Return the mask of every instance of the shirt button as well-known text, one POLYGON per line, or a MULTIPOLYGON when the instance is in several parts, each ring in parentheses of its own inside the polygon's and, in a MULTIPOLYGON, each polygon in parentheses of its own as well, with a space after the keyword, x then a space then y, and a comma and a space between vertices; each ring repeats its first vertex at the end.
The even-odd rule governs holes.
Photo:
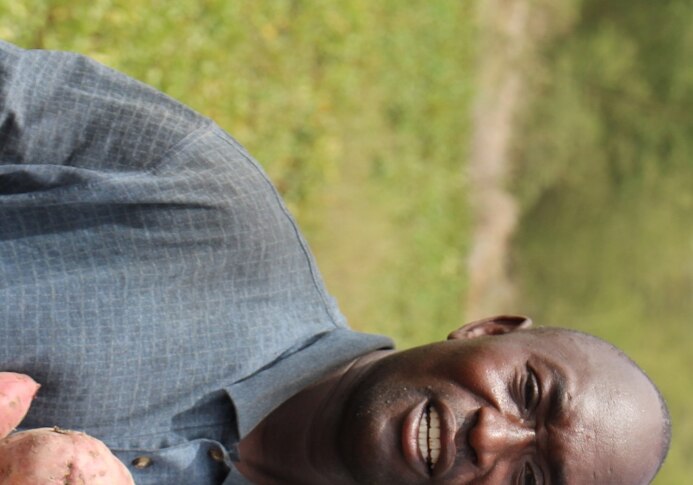
POLYGON ((139 456, 132 461, 132 464, 135 468, 140 469, 144 469, 150 466, 151 466, 152 462, 153 462, 151 458, 146 456, 139 456))
POLYGON ((222 450, 216 447, 210 448, 210 449, 208 453, 209 455, 214 461, 222 463, 224 462, 224 454, 222 450))

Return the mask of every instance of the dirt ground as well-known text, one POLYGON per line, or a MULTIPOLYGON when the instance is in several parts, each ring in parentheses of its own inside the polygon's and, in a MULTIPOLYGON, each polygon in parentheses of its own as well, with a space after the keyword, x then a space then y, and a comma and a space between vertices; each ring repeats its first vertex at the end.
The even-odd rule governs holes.
POLYGON ((470 159, 468 167, 473 215, 473 238, 469 261, 469 288, 466 307, 468 320, 492 313, 512 312, 514 304, 514 289, 508 269, 509 246, 518 221, 518 206, 507 187, 510 175, 510 147, 512 139, 514 118, 522 107, 524 78, 520 65, 528 56, 528 33, 530 18, 530 2, 526 0, 509 1, 492 0, 482 3, 479 13, 482 36, 481 52, 492 53, 479 57, 477 93, 473 114, 473 128, 470 159))

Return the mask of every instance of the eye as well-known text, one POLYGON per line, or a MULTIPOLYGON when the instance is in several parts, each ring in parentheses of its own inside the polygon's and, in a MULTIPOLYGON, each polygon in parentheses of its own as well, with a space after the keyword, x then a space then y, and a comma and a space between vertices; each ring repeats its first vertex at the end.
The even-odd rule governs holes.
POLYGON ((530 411, 536 406, 539 398, 539 388, 538 379, 534 371, 528 367, 527 370, 527 375, 523 387, 522 397, 525 410, 530 411))
POLYGON ((522 475, 522 479, 520 483, 523 485, 536 485, 536 478, 533 470, 530 464, 526 462, 522 475))

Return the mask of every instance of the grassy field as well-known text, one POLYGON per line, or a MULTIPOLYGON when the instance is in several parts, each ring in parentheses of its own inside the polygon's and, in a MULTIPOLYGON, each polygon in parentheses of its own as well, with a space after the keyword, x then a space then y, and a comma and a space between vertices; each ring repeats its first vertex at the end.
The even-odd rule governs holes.
MULTIPOLYGON (((207 0, 168 2, 161 0, 28 0, 0 2, 0 38, 26 46, 80 51, 160 89, 209 116, 238 138, 265 166, 307 234, 329 286, 356 328, 393 335, 405 347, 440 338, 462 321, 467 287, 466 261, 472 234, 466 174, 477 56, 495 55, 479 50, 474 1, 444 0, 434 2, 386 0, 298 1, 207 0)), ((519 228, 513 243, 511 275, 520 297, 514 308, 532 314, 536 320, 589 330, 619 344, 653 376, 669 400, 674 420, 674 446, 657 484, 683 484, 693 475, 692 371, 693 367, 693 126, 689 109, 693 104, 693 38, 689 30, 693 17, 689 1, 564 0, 560 2, 530 1, 550 27, 537 38, 536 58, 517 69, 527 70, 526 108, 515 129, 511 188, 521 207, 519 228)))

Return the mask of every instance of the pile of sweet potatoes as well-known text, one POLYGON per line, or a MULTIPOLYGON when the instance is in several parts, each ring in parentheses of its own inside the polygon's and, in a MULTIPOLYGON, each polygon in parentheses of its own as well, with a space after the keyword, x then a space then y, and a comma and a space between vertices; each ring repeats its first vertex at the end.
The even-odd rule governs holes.
POLYGON ((110 451, 102 442, 81 432, 63 430, 58 428, 43 428, 11 433, 25 416, 39 387, 35 381, 26 375, 0 371, 0 484, 5 485, 135 485, 132 477, 127 469, 110 451))

